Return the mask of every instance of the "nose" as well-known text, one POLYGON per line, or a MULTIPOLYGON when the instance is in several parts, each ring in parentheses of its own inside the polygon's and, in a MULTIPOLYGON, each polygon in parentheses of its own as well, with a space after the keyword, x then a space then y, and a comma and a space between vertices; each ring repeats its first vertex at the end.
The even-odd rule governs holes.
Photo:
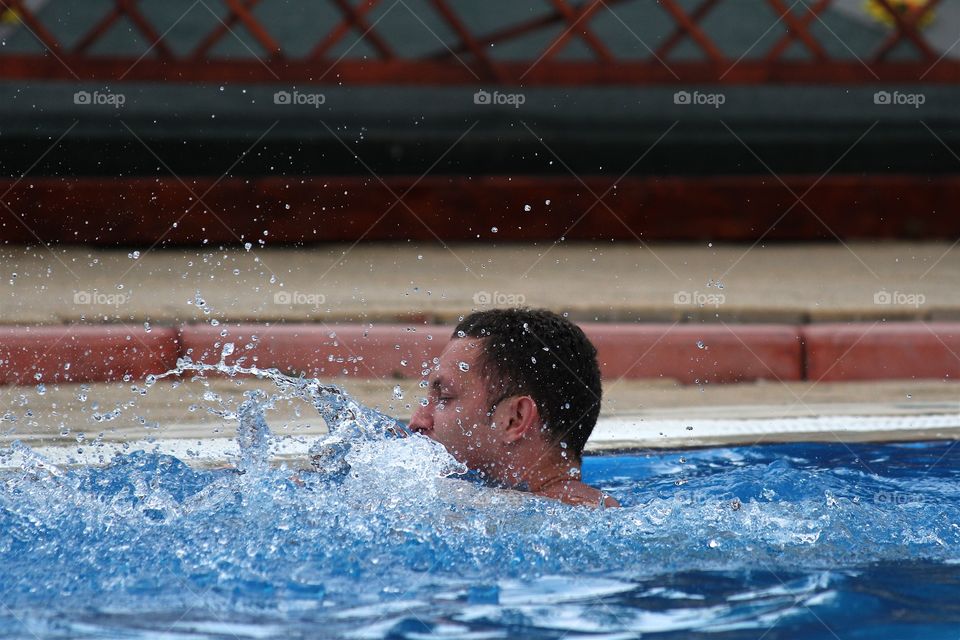
POLYGON ((421 404, 413 415, 408 425, 411 431, 418 433, 423 433, 428 436, 433 427, 433 407, 429 403, 425 406, 421 404))

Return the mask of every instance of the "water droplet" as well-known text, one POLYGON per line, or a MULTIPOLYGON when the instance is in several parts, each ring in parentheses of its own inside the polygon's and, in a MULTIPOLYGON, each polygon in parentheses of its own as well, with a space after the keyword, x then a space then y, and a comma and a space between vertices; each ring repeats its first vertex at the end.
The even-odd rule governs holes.
POLYGON ((404 396, 403 392, 400 386, 396 385, 393 389, 393 397, 398 400, 402 400, 404 396))
POLYGON ((491 228, 491 232, 494 233, 498 233, 498 227, 495 226, 491 228))
POLYGON ((525 204, 524 207, 524 211, 526 212, 530 212, 532 209, 531 205, 527 204, 525 204))
POLYGON ((143 324, 144 329, 146 333, 152 332, 152 328, 149 322, 145 321, 143 324))
POLYGON ((697 348, 700 349, 705 349, 706 347, 705 343, 701 340, 698 340, 696 343, 697 348))
POLYGON ((467 363, 462 361, 458 363, 458 366, 461 371, 465 372, 469 371, 470 367, 471 366, 467 363))

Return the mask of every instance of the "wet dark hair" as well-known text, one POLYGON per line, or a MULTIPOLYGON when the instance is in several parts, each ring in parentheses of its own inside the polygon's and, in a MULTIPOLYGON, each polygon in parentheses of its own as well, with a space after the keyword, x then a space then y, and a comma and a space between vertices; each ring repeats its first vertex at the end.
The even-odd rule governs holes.
POLYGON ((560 315, 544 309, 487 309, 473 313, 462 320, 455 329, 452 338, 468 337, 483 340, 484 349, 479 361, 481 373, 490 384, 491 405, 513 395, 528 395, 536 402, 539 412, 553 443, 563 448, 578 461, 599 416, 602 390, 595 347, 579 327, 560 315))

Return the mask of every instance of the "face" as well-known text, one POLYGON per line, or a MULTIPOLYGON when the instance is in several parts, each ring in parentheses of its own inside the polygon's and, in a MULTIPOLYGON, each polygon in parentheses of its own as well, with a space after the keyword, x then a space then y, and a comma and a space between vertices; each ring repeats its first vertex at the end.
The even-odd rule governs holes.
POLYGON ((482 341, 470 338, 450 340, 428 378, 426 405, 421 405, 410 421, 409 428, 441 443, 455 459, 475 470, 489 470, 500 458, 502 444, 491 411, 491 402, 497 399, 487 387, 482 375, 479 357, 483 349, 482 341))

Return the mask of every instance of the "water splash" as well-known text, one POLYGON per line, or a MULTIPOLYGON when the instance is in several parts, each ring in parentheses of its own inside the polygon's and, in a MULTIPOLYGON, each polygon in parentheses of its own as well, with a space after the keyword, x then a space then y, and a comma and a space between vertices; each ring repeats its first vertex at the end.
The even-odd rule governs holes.
POLYGON ((274 407, 279 400, 295 398, 305 401, 316 409, 328 428, 328 434, 317 441, 310 450, 312 464, 315 470, 333 477, 341 476, 350 469, 345 459, 352 445, 361 441, 377 441, 389 438, 408 437, 411 433, 404 424, 372 408, 362 405, 340 387, 312 378, 287 376, 274 368, 245 367, 241 364, 227 365, 225 359, 234 351, 229 343, 223 349, 220 361, 214 364, 193 361, 188 358, 180 358, 175 368, 161 374, 149 377, 148 384, 153 385, 159 380, 193 374, 193 380, 209 375, 248 376, 273 382, 280 393, 270 396, 259 390, 245 391, 245 399, 236 412, 213 412, 225 419, 238 421, 238 441, 241 452, 239 467, 244 470, 262 468, 268 464, 271 435, 263 413, 274 407))

